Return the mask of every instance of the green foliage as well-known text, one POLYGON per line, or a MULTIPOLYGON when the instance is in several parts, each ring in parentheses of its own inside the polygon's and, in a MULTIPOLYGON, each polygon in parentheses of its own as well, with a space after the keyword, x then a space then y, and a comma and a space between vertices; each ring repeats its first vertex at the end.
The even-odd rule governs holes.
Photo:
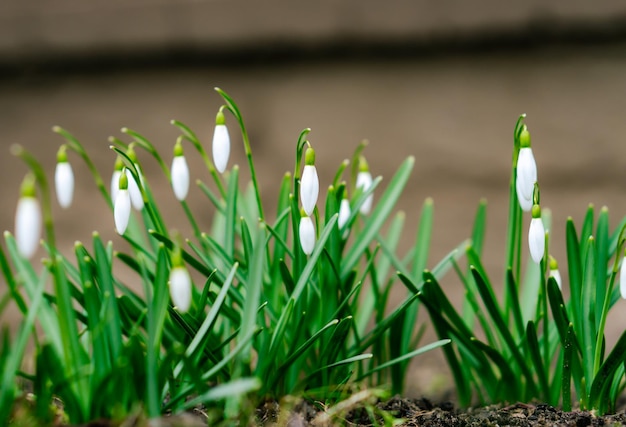
MULTIPOLYGON (((414 246, 404 258, 397 255, 397 246, 404 230, 404 213, 392 214, 413 168, 414 158, 404 160, 368 216, 359 213, 359 209, 380 185, 380 177, 368 188, 356 188, 355 179, 341 180, 348 162, 341 163, 334 181, 315 210, 316 245, 308 257, 300 247, 300 170, 309 130, 303 131, 296 144, 296 169, 286 173, 279 189, 275 218, 269 218, 261 197, 248 136, 239 108, 225 92, 217 90, 226 104, 221 108, 233 115, 241 131, 253 186, 241 186, 237 165, 220 176, 195 133, 179 121, 172 122, 203 159, 213 183, 197 183, 214 209, 214 226, 210 232, 202 230, 185 201, 180 203, 194 235, 182 241, 164 221, 149 183, 130 150, 142 149, 152 156, 170 181, 175 178, 149 139, 132 130, 122 129, 129 142, 112 137, 113 149, 139 187, 145 206, 132 217, 124 236, 130 250, 115 249, 95 232, 91 246, 77 243, 72 257, 59 252, 55 244, 50 195, 44 171, 36 160, 20 146, 13 150, 35 173, 41 194, 46 231, 43 269, 21 257, 15 238, 6 233, 6 253, 0 249, 0 266, 10 289, 5 301, 14 300, 25 320, 13 341, 5 334, 0 349, 0 360, 3 370, 0 392, 0 423, 8 419, 16 392, 16 375, 32 381, 38 418, 49 421, 52 398, 59 398, 70 423, 83 423, 96 418, 120 419, 141 409, 152 419, 166 411, 179 412, 200 405, 221 412, 225 418, 245 418, 261 399, 297 395, 333 403, 355 387, 389 384, 395 392, 402 392, 409 359, 450 342, 446 338, 418 349, 416 325, 418 291, 412 286, 398 307, 389 307, 388 298, 397 278, 395 270, 402 272, 403 283, 417 282, 427 263, 434 203, 425 202, 414 246), (191 291, 191 305, 185 312, 171 304, 171 269, 181 264, 198 279, 191 291), (32 372, 20 372, 28 339, 35 343, 35 363, 32 372), (350 216, 340 230, 337 215, 345 192, 352 194, 350 216), (142 286, 140 290, 118 277, 116 264, 128 267, 142 286), (50 294, 46 287, 49 282, 54 286, 50 294)), ((66 130, 56 127, 68 148, 86 162, 98 188, 113 210, 115 203, 81 143, 66 130)), ((433 272, 438 277, 444 274, 455 254, 449 255, 433 272)), ((359 145, 351 162, 357 163, 363 148, 359 145)))

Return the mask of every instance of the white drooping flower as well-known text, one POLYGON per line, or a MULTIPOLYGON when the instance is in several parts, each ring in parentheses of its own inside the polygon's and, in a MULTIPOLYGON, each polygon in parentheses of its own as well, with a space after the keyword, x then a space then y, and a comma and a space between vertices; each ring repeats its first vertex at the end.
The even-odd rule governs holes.
POLYGON ((535 263, 539 264, 544 256, 545 248, 545 229, 541 217, 541 210, 539 205, 535 204, 532 209, 532 217, 529 229, 528 239, 531 257, 535 263))
POLYGON ((110 188, 111 200, 114 205, 119 189, 119 184, 120 176, 122 172, 124 165, 122 158, 118 155, 115 162, 114 169, 111 180, 110 188))
POLYGON ((319 180, 315 165, 315 151, 310 147, 306 149, 305 158, 305 166, 304 166, 301 180, 300 195, 302 206, 307 216, 312 215, 316 205, 319 193, 319 180))
POLYGON ((127 155, 134 165, 139 181, 137 182, 128 168, 126 170, 126 175, 128 179, 128 189, 132 206, 135 210, 140 211, 144 208, 144 202, 141 190, 139 186, 143 186, 144 185, 142 173, 137 158, 134 148, 134 143, 131 143, 128 148, 127 155))
POLYGON ((189 187, 189 169, 185 158, 183 154, 183 150, 181 140, 179 140, 174 147, 174 157, 171 169, 171 180, 174 193, 176 197, 179 201, 184 201, 188 193, 189 187))
MULTIPOLYGON (((359 171, 357 175, 356 182, 356 189, 361 189, 363 193, 368 190, 372 185, 373 180, 370 172, 369 171, 369 167, 364 157, 361 157, 359 164, 359 171)), ((360 212, 365 215, 369 214, 371 210, 373 202, 373 192, 366 199, 360 207, 360 212)))
POLYGON ((620 269, 620 294, 623 299, 626 299, 626 255, 622 258, 622 263, 620 269))
POLYGON ((42 219, 41 208, 38 200, 35 196, 35 178, 31 175, 27 175, 22 185, 21 196, 18 202, 15 219, 15 237, 18 250, 23 257, 27 258, 31 258, 37 250, 39 244, 41 233, 42 219))
POLYGON ((537 168, 530 144, 530 135, 525 124, 520 136, 520 149, 517 162, 516 185, 516 191, 521 208, 525 211, 530 211, 534 203, 533 199, 534 187, 537 180, 537 168))
POLYGON ((549 257, 550 261, 549 263, 550 271, 550 277, 554 278, 560 290, 561 288, 562 290, 562 281, 560 273, 558 268, 558 264, 555 258, 551 256, 549 257))
POLYGON ((342 229, 346 224, 349 218, 351 213, 350 204, 348 199, 344 197, 341 201, 338 216, 338 220, 337 222, 339 229, 342 229))
POLYGON ((74 176, 72 168, 67 159, 66 147, 64 144, 59 150, 57 157, 57 163, 55 171, 55 187, 58 201, 60 206, 65 209, 71 205, 74 191, 74 176))
POLYGON ((191 279, 187 270, 182 266, 176 266, 171 270, 169 280, 169 287, 172 304, 181 312, 187 312, 191 305, 191 297, 192 291, 191 286, 191 279))
POLYGON ((220 109, 217 114, 216 119, 216 125, 215 127, 212 145, 213 161, 218 172, 223 173, 226 169, 230 153, 230 139, 228 130, 225 124, 225 118, 222 109, 220 109))
POLYGON ((302 216, 299 226, 299 235, 301 247, 303 251, 306 255, 310 255, 313 251, 316 242, 315 229, 312 220, 309 216, 302 216))
POLYGON ((125 232, 129 222, 131 211, 131 199, 128 188, 129 182, 127 174, 121 172, 119 180, 118 189, 114 203, 114 219, 116 232, 122 236, 125 232))

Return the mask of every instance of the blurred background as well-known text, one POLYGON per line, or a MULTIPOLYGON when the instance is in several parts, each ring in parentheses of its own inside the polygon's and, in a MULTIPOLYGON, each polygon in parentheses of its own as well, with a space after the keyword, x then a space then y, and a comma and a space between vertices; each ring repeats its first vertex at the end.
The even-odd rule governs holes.
MULTIPOLYGON (((119 130, 125 126, 144 134, 157 146, 168 163, 178 131, 169 123, 172 118, 188 124, 209 147, 220 98, 212 89, 218 85, 236 100, 246 120, 265 200, 271 210, 282 174, 293 167, 296 137, 303 128, 311 127, 310 141, 316 149, 322 188, 329 184, 341 160, 349 157, 362 138, 371 141, 365 152, 373 174, 384 176, 382 189, 408 154, 417 157, 414 172, 399 207, 407 213, 407 234, 412 237, 424 198, 434 197, 435 221, 430 267, 470 234, 475 209, 482 197, 489 202, 485 266, 495 278, 502 278, 513 128, 519 114, 526 113, 536 159, 543 206, 553 213, 553 254, 565 268, 564 223, 569 215, 579 223, 589 203, 609 206, 613 226, 626 212, 624 185, 626 178, 626 3, 619 1, 531 1, 520 2, 441 0, 250 1, 242 0, 31 1, 5 0, 0 3, 0 230, 12 230, 15 206, 26 167, 8 153, 10 145, 17 142, 35 153, 53 177, 56 151, 63 140, 50 130, 53 125, 63 126, 81 140, 95 160, 107 184, 115 161, 107 138, 112 135, 128 140, 119 130)), ((111 215, 82 162, 69 154, 77 179, 74 205, 67 212, 54 207, 60 247, 70 254, 75 240, 89 242, 94 229, 117 243, 111 215)), ((172 227, 186 230, 185 219, 157 165, 140 150, 146 174, 172 227)), ((211 218, 210 206, 197 188, 192 188, 189 203, 207 229, 211 218)), ((246 164, 235 121, 228 117, 234 147, 230 163, 246 164)), ((408 384, 419 394, 437 379, 430 368, 408 384)), ((190 160, 193 177, 209 181, 200 162, 190 160)), ((416 366, 442 368, 439 360, 423 358, 416 366)), ((451 289, 458 285, 451 277, 443 282, 451 289)))

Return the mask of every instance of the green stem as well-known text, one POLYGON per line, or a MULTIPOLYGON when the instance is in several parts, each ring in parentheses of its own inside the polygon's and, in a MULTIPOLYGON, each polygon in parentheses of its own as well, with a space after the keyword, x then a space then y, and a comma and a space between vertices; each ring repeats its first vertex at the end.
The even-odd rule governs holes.
POLYGON ((97 187, 104 197, 112 211, 113 208, 113 202, 110 195, 108 193, 107 188, 102 178, 95 165, 80 142, 70 133, 64 129, 58 126, 54 126, 52 130, 66 139, 68 147, 78 154, 83 160, 87 166, 95 181, 97 187))

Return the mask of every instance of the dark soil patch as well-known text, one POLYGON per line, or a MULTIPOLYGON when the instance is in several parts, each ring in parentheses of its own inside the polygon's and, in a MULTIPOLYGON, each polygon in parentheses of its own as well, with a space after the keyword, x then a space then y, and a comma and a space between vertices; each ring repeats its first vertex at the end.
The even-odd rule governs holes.
POLYGON ((493 405, 485 407, 464 409, 455 408, 451 402, 436 404, 426 399, 406 399, 395 397, 387 401, 377 403, 369 410, 359 406, 343 415, 339 414, 328 420, 324 415, 323 408, 308 402, 300 402, 294 406, 288 417, 281 416, 276 403, 266 403, 257 410, 257 418, 262 426, 279 426, 286 425, 290 427, 323 426, 363 426, 384 425, 383 413, 403 420, 401 426, 455 427, 476 426, 569 426, 576 427, 599 426, 617 426, 626 425, 626 412, 622 411, 614 415, 597 416, 590 412, 577 410, 570 412, 564 412, 554 407, 543 404, 533 404, 493 405), (372 420, 372 413, 377 415, 372 420))

